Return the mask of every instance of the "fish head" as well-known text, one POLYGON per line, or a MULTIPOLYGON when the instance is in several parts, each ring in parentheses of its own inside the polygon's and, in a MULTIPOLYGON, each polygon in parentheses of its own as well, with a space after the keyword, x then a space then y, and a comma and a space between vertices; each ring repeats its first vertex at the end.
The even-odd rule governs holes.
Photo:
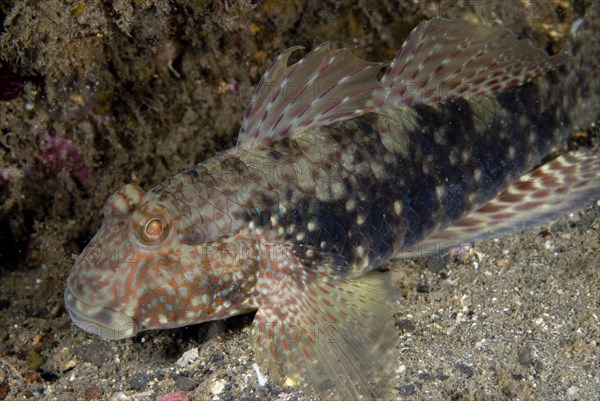
POLYGON ((107 199, 103 208, 104 218, 100 229, 76 261, 68 278, 65 299, 66 308, 74 324, 86 331, 107 339, 119 339, 131 337, 144 330, 177 327, 225 317, 232 313, 232 302, 226 295, 241 287, 235 280, 242 277, 234 271, 226 274, 219 269, 225 266, 238 266, 240 253, 214 252, 215 249, 242 249, 233 237, 227 236, 220 240, 208 242, 195 233, 195 241, 190 241, 189 229, 195 226, 180 215, 175 204, 151 191, 145 193, 138 185, 128 184, 107 199))

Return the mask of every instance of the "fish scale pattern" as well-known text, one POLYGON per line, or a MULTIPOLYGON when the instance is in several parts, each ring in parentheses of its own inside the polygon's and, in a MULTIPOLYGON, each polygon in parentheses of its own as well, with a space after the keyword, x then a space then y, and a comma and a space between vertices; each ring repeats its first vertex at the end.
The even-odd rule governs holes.
MULTIPOLYGON (((497 96, 478 97, 469 102, 464 99, 447 100, 435 105, 419 104, 411 107, 410 113, 403 109, 402 124, 392 117, 370 114, 323 128, 321 133, 291 138, 274 145, 273 149, 286 160, 294 175, 274 180, 268 184, 273 191, 266 202, 264 195, 250 196, 244 208, 255 212, 247 214, 247 219, 263 229, 276 233, 279 228, 284 235, 282 240, 293 243, 295 253, 307 265, 330 263, 334 273, 353 276, 376 268, 402 250, 410 247, 434 231, 447 226, 496 196, 518 177, 531 169, 554 146, 560 143, 571 130, 567 114, 561 110, 562 92, 555 87, 556 74, 548 73, 545 80, 508 90, 497 96), (309 184, 293 178, 306 175, 314 180, 309 184), (331 191, 319 194, 318 187, 326 184, 331 191), (390 138, 394 145, 388 149, 390 138)), ((273 166, 254 156, 253 170, 269 169, 273 166)))

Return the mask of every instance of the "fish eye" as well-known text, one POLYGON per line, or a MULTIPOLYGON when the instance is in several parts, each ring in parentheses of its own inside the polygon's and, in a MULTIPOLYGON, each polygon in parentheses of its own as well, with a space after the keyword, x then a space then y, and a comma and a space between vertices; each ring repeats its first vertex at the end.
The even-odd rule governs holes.
POLYGON ((152 218, 146 222, 144 229, 144 233, 146 237, 152 241, 156 241, 163 237, 164 231, 164 227, 163 223, 160 219, 156 218, 152 218))
POLYGON ((141 220, 139 224, 134 224, 134 230, 137 238, 143 245, 154 245, 159 243, 167 237, 169 233, 171 225, 168 213, 161 211, 141 220))

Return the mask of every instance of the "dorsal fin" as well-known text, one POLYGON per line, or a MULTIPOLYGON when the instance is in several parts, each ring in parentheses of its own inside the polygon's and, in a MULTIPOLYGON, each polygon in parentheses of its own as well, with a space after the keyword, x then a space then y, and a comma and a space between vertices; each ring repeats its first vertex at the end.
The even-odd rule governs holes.
POLYGON ((296 132, 330 124, 363 114, 371 108, 368 104, 374 90, 383 86, 377 79, 377 74, 385 64, 365 61, 356 58, 349 49, 330 50, 328 42, 311 51, 295 64, 287 66, 288 58, 299 46, 293 47, 280 54, 270 66, 262 78, 246 111, 237 143, 237 148, 250 148, 261 144, 267 145, 296 132))
POLYGON ((462 97, 468 99, 474 96, 494 94, 509 88, 521 85, 552 68, 559 61, 559 57, 549 57, 543 52, 532 47, 528 41, 518 39, 508 31, 463 20, 453 20, 433 19, 418 25, 411 33, 392 62, 382 80, 386 88, 378 91, 374 94, 375 105, 383 112, 419 103, 434 103, 446 99, 462 97))
POLYGON ((381 82, 376 77, 386 63, 367 62, 356 58, 349 49, 330 50, 328 43, 315 48, 295 64, 287 65, 290 56, 299 46, 288 49, 276 58, 262 78, 245 113, 237 144, 237 149, 270 144, 294 133, 346 120, 373 111, 383 113, 418 103, 434 103, 442 100, 495 94, 507 89, 521 85, 551 69, 561 61, 561 57, 550 57, 524 40, 518 40, 511 32, 462 20, 434 19, 421 24, 414 29, 387 70, 381 82))

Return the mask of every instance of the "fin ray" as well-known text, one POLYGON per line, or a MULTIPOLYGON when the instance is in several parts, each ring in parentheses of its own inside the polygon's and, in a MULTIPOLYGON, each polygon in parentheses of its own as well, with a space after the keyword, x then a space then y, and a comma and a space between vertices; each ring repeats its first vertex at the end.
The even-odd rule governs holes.
POLYGON ((237 148, 248 148, 261 145, 266 145, 298 132, 344 120, 363 114, 372 109, 370 100, 373 90, 383 87, 377 78, 378 71, 386 64, 360 60, 353 55, 349 49, 331 50, 327 42, 311 51, 295 64, 287 65, 289 57, 299 46, 293 47, 285 51, 276 58, 262 78, 246 111, 238 139, 237 148))
POLYGON ((463 20, 432 19, 417 26, 411 33, 392 62, 381 82, 387 87, 374 93, 374 102, 382 113, 418 103, 433 103, 452 98, 467 98, 498 93, 503 90, 524 84, 534 77, 547 71, 560 61, 559 57, 549 57, 543 52, 534 48, 526 40, 519 40, 509 31, 495 28, 463 20))
POLYGON ((271 271, 272 276, 283 269, 288 274, 277 275, 277 286, 268 285, 270 293, 257 301, 258 309, 251 331, 251 337, 258 360, 263 361, 272 376, 280 382, 285 381, 316 389, 327 399, 358 400, 372 399, 378 390, 377 383, 392 373, 390 352, 395 342, 394 323, 391 304, 392 294, 387 273, 374 272, 359 279, 343 279, 318 270, 295 264, 293 255, 287 253, 285 247, 278 247, 271 259, 265 262, 266 271, 271 271))

